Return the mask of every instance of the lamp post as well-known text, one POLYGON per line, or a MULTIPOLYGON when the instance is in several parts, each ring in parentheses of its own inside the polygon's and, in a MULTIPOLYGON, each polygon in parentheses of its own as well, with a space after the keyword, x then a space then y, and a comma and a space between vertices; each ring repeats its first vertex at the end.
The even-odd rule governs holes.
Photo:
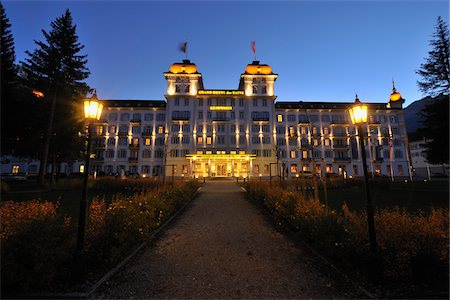
POLYGON ((80 208, 78 224, 78 228, 76 248, 72 277, 73 281, 80 282, 85 278, 85 266, 83 248, 84 244, 87 202, 87 185, 89 174, 89 169, 92 127, 92 121, 100 119, 103 107, 103 105, 99 102, 96 94, 94 93, 90 99, 85 99, 84 106, 85 118, 88 124, 87 145, 85 161, 84 176, 82 195, 80 203, 80 208))
POLYGON ((349 108, 349 111, 352 123, 357 126, 363 166, 364 182, 364 190, 365 196, 367 203, 367 216, 370 250, 373 260, 372 259, 373 267, 369 269, 372 271, 373 279, 379 279, 380 272, 375 270, 380 267, 377 260, 377 248, 375 227, 374 218, 373 206, 372 201, 370 194, 368 182, 368 175, 367 168, 366 155, 364 141, 364 129, 363 125, 367 123, 367 116, 368 106, 360 102, 356 94, 355 104, 349 108))

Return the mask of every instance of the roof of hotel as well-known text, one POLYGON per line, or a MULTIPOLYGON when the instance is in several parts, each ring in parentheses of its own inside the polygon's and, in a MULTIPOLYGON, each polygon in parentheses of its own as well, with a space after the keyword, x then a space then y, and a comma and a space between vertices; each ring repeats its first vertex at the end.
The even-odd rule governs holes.
MULTIPOLYGON (((347 109, 355 103, 353 102, 320 102, 288 101, 276 101, 275 104, 275 108, 288 109, 347 109)), ((368 106, 374 109, 387 109, 386 103, 369 103, 365 102, 368 106)))
POLYGON ((166 107, 166 101, 162 100, 102 100, 102 104, 103 103, 105 107, 166 107))

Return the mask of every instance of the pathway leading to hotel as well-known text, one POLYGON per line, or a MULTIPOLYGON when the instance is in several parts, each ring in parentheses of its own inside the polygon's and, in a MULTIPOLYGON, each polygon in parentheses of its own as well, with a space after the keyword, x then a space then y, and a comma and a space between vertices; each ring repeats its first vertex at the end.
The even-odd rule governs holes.
POLYGON ((272 226, 260 211, 246 200, 242 191, 236 183, 209 181, 201 190, 201 194, 173 224, 161 234, 160 238, 107 283, 94 297, 99 298, 241 298, 348 298, 359 297, 352 288, 344 287, 317 270, 319 265, 323 271, 324 266, 279 232, 275 231, 272 226))

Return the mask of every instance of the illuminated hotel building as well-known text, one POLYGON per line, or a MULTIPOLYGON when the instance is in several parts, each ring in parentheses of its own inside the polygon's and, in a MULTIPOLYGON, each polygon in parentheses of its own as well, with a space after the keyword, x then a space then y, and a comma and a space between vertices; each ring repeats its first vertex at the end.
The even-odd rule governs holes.
MULTIPOLYGON (((95 171, 110 174, 129 172, 146 176, 162 175, 180 177, 247 177, 276 175, 277 169, 285 175, 293 176, 304 171, 320 174, 327 173, 336 173, 349 176, 362 176, 362 164, 356 127, 351 124, 348 107, 355 102, 285 102, 275 101, 275 82, 278 76, 270 66, 254 61, 246 67, 240 78, 238 90, 219 90, 205 89, 202 75, 194 64, 187 60, 173 64, 164 75, 168 84, 165 100, 103 100, 105 107, 101 122, 96 125, 93 144, 95 156, 92 166, 95 171)), ((404 101, 394 87, 389 101, 384 103, 366 103, 369 107, 366 147, 369 171, 393 177, 410 175, 406 130, 402 107, 404 101)))

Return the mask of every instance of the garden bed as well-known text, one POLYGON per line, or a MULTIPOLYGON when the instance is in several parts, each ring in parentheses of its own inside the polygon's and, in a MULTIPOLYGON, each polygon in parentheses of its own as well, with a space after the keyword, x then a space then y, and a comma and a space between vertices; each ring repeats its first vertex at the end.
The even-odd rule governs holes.
MULTIPOLYGON (((21 202, 5 201, 0 207, 1 219, 1 251, 2 293, 7 295, 23 293, 50 292, 74 292, 73 286, 68 285, 76 239, 76 223, 69 216, 58 213, 58 203, 34 200, 21 202)), ((85 250, 88 269, 87 284, 97 281, 103 274, 114 266, 144 241, 172 215, 193 198, 199 185, 197 181, 191 181, 157 189, 141 189, 129 195, 116 194, 109 202, 102 197, 95 197, 89 205, 86 229, 85 250)))
POLYGON ((384 284, 378 286, 370 282, 365 275, 369 272, 370 259, 366 216, 364 212, 352 211, 344 204, 340 210, 334 210, 319 201, 312 198, 304 198, 301 193, 285 187, 271 186, 263 182, 250 182, 245 185, 247 196, 251 201, 266 208, 270 213, 276 225, 293 231, 296 235, 336 265, 341 268, 353 278, 357 278, 372 291, 376 291, 380 297, 423 298, 448 298, 448 209, 442 208, 432 208, 426 213, 419 211, 412 213, 400 208, 390 208, 378 209, 375 214, 375 219, 378 244, 384 278, 384 284))

